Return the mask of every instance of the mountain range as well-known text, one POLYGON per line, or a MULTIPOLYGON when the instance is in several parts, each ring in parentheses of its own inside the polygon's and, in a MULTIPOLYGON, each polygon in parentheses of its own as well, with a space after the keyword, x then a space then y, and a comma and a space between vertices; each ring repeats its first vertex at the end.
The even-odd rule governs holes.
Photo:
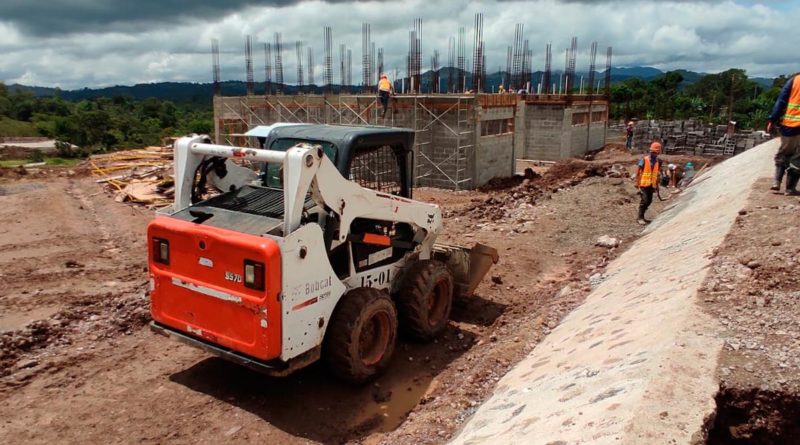
MULTIPOLYGON (((61 90, 56 88, 11 84, 7 86, 11 92, 19 90, 28 91, 37 96, 59 95, 66 100, 75 101, 99 97, 127 96, 136 99, 154 98, 182 103, 190 103, 205 105, 210 103, 213 89, 211 83, 173 82, 156 82, 129 86, 120 85, 100 88, 87 88, 72 90, 61 90)), ((666 73, 656 68, 636 66, 638 67, 612 67, 611 72, 612 83, 634 78, 649 80, 662 76, 666 73)), ((222 94, 226 96, 246 95, 246 82, 231 80, 220 83, 222 94)), ((489 89, 495 90, 506 76, 506 72, 496 72, 487 75, 485 83, 489 89)), ((707 73, 700 73, 684 70, 677 70, 684 78, 683 86, 688 85, 700 80, 707 73)), ((446 88, 449 69, 444 67, 438 71, 442 88, 446 88)), ((752 78, 750 79, 768 89, 772 84, 772 79, 764 78, 752 78)), ((423 88, 430 83, 433 72, 429 71, 422 74, 423 88)), ((255 94, 264 94, 263 81, 255 84, 255 94)), ((283 90, 290 94, 296 92, 298 87, 294 85, 286 85, 283 90)), ((305 87, 305 91, 322 92, 322 87, 315 85, 305 87)), ((605 72, 595 72, 595 83, 604 79, 605 72)), ((557 85, 561 71, 554 71, 551 75, 557 85)), ((583 77, 588 79, 588 73, 577 72, 576 79, 583 77)), ((533 79, 539 79, 542 73, 538 71, 531 74, 533 79)), ((341 87, 335 84, 334 91, 338 91, 341 87)), ((468 80, 471 76, 469 72, 464 72, 468 80)), ((358 90, 360 87, 354 87, 350 90, 358 90)))

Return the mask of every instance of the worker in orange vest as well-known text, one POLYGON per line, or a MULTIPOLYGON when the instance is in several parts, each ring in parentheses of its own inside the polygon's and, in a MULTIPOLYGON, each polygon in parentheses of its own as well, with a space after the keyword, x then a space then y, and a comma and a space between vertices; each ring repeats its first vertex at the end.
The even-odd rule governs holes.
POLYGON ((392 83, 384 72, 380 77, 379 84, 378 82, 379 97, 383 108, 383 112, 381 117, 384 118, 388 107, 389 98, 394 92, 392 83))
POLYGON ((638 223, 645 226, 649 221, 645 219, 645 213, 652 202, 654 193, 658 191, 660 170, 661 164, 658 156, 661 150, 662 146, 659 142, 653 142, 650 147, 650 153, 642 158, 638 164, 638 169, 636 177, 636 184, 639 189, 641 197, 641 201, 639 206, 638 223))
POLYGON ((767 131, 771 132, 773 125, 777 126, 780 134, 781 145, 774 159, 776 168, 773 184, 771 190, 779 191, 784 173, 786 174, 786 187, 785 194, 791 196, 800 195, 796 187, 800 178, 800 72, 788 80, 778 97, 768 118, 767 131))

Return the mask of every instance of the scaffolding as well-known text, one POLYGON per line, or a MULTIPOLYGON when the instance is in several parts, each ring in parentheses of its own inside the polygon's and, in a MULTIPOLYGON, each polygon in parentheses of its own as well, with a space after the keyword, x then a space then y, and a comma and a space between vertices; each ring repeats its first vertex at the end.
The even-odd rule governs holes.
POLYGON ((475 96, 462 95, 450 96, 414 96, 414 103, 415 157, 418 161, 415 165, 415 184, 458 190, 471 187, 473 181, 475 134, 477 115, 475 96))
POLYGON ((216 139, 218 143, 246 146, 251 143, 243 134, 251 127, 279 122, 363 126, 401 127, 413 129, 415 133, 414 155, 416 160, 414 171, 415 185, 436 187, 459 190, 473 187, 473 178, 479 101, 472 95, 400 95, 392 98, 385 116, 379 99, 373 95, 340 94, 336 95, 271 95, 264 97, 215 97, 214 102, 216 139))

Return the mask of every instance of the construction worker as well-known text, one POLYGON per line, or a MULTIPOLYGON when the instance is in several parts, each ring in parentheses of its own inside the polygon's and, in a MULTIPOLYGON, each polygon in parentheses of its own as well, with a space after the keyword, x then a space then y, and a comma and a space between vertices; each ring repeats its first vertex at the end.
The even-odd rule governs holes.
POLYGON ((800 194, 796 187, 800 178, 800 73, 796 73, 787 82, 781 91, 768 118, 767 131, 771 131, 773 126, 777 126, 780 135, 781 145, 774 159, 776 166, 774 180, 771 190, 779 191, 784 174, 786 174, 786 185, 785 194, 791 196, 800 194))
POLYGON ((645 213, 652 202, 653 198, 653 194, 657 192, 659 187, 660 161, 658 157, 661 150, 662 146, 659 142, 653 142, 650 147, 650 151, 649 155, 645 155, 638 163, 638 169, 636 177, 636 185, 640 191, 641 199, 638 216, 638 223, 645 226, 649 221, 645 219, 645 213))
POLYGON ((393 86, 387 75, 384 72, 380 77, 379 84, 378 82, 379 97, 383 108, 383 112, 381 117, 384 118, 387 110, 390 96, 394 94, 393 86))
POLYGON ((633 143, 634 129, 634 124, 631 120, 627 125, 626 130, 626 149, 630 151, 632 150, 633 143))
POLYGON ((667 167, 668 187, 673 188, 677 187, 678 182, 680 178, 677 169, 677 165, 670 163, 667 167))

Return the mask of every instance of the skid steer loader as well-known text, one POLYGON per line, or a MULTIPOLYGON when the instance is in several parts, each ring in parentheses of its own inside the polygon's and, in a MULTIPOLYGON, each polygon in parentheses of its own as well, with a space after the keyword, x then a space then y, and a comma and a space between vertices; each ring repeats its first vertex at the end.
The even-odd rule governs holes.
POLYGON ((438 206, 412 200, 413 131, 394 128, 278 124, 253 130, 259 148, 213 145, 207 136, 183 137, 175 142, 175 203, 159 212, 148 228, 150 291, 153 330, 270 375, 286 375, 323 357, 335 375, 352 382, 365 382, 385 370, 392 357, 399 329, 415 339, 430 340, 446 327, 454 295, 469 296, 498 257, 496 250, 480 244, 471 249, 434 243, 442 228, 442 216, 438 206), (264 165, 259 173, 231 161, 233 157, 264 165), (209 181, 224 192, 205 200, 203 190, 209 181))

